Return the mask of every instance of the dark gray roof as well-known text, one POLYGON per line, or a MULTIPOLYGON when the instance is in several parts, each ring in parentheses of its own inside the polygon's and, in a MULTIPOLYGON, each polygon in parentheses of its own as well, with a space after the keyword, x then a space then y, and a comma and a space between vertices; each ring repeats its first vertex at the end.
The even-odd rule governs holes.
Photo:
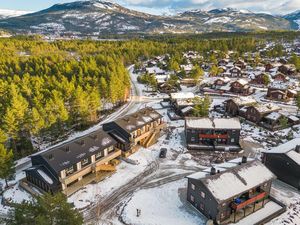
POLYGON ((86 158, 91 156, 97 153, 106 148, 116 144, 116 141, 109 135, 101 129, 86 136, 77 139, 59 146, 53 148, 39 154, 32 156, 33 157, 42 157, 52 168, 54 171, 58 172, 75 164, 86 158))
POLYGON ((142 109, 132 114, 127 115, 115 121, 116 124, 124 130, 129 133, 130 133, 160 118, 162 118, 162 115, 160 114, 155 110, 152 108, 148 107, 143 109, 142 109))

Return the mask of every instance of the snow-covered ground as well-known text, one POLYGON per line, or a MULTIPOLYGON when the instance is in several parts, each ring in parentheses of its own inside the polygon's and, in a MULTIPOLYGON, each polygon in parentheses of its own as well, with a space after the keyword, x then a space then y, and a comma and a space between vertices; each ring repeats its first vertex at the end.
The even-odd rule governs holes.
MULTIPOLYGON (((154 108, 164 116, 164 120, 168 123, 168 132, 159 139, 158 143, 147 149, 142 148, 129 158, 138 161, 139 165, 133 165, 122 161, 115 173, 98 183, 89 184, 71 196, 67 199, 84 213, 85 217, 100 225, 112 224, 116 225, 120 224, 145 225, 166 225, 170 224, 179 225, 206 224, 206 218, 194 209, 186 200, 185 192, 186 188, 186 181, 185 176, 202 170, 214 163, 214 153, 209 153, 198 156, 193 155, 185 148, 184 131, 184 121, 170 121, 167 115, 167 109, 162 108, 159 102, 163 95, 158 94, 154 97, 150 97, 143 85, 137 83, 136 75, 130 74, 136 90, 132 90, 135 94, 134 99, 126 110, 122 110, 113 115, 112 119, 127 113, 133 112, 145 106, 150 106, 154 108), (167 159, 158 159, 159 152, 164 146, 168 149, 167 159), (103 207, 107 211, 99 213, 97 217, 93 215, 96 209, 103 207), (141 209, 141 215, 137 218, 136 209, 141 209)), ((251 125, 242 123, 242 135, 241 135, 246 147, 245 151, 253 153, 254 157, 259 155, 260 151, 275 145, 280 142, 285 142, 288 133, 292 131, 294 137, 300 137, 300 126, 293 130, 288 129, 277 132, 269 132, 251 125)), ((288 205, 288 211, 267 225, 300 224, 299 220, 300 208, 300 193, 284 184, 276 181, 271 193, 279 200, 288 205)), ((13 199, 16 203, 25 200, 30 200, 30 196, 18 186, 18 181, 24 177, 24 173, 19 171, 14 181, 10 182, 13 187, 4 193, 4 197, 13 199)), ((99 128, 100 124, 84 132, 73 134, 68 141, 99 128)), ((212 97, 214 106, 224 101, 224 97, 212 97)), ((183 92, 196 92, 195 88, 183 87, 183 92)), ((0 215, 7 213, 8 207, 0 206, 0 215)), ((27 160, 23 159, 18 162, 18 166, 22 167, 27 160)), ((218 116, 217 112, 211 115, 218 116)), ((271 210, 275 208, 270 206, 271 210)))
POLYGON ((135 193, 132 197, 126 204, 124 208, 123 212, 121 216, 123 221, 127 224, 138 225, 154 225, 158 224, 163 225, 173 224, 176 225, 196 225, 205 224, 206 219, 199 213, 186 203, 185 199, 186 179, 183 179, 176 182, 170 183, 162 186, 149 189, 144 189, 139 191, 135 193), (137 218, 137 209, 141 209, 141 215, 137 218))

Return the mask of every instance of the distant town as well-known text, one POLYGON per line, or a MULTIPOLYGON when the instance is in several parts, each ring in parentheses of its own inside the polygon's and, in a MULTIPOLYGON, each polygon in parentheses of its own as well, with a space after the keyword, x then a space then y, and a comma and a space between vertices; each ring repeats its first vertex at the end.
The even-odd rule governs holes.
POLYGON ((0 58, 0 179, 0 224, 34 224, 39 217, 41 221, 57 220, 61 224, 78 224, 191 225, 196 224, 277 225, 300 224, 300 40, 297 36, 286 38, 285 32, 242 35, 234 34, 218 39, 218 35, 208 38, 166 36, 163 40, 156 38, 112 41, 76 40, 52 40, 39 36, 4 37, 0 39, 3 54, 0 58))

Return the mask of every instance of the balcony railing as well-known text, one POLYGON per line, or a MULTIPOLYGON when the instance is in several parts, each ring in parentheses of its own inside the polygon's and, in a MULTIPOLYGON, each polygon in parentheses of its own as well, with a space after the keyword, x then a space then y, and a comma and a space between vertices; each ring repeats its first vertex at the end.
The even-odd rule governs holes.
POLYGON ((244 207, 253 203, 257 201, 261 200, 266 197, 267 193, 265 192, 261 192, 263 193, 260 193, 256 195, 251 198, 244 201, 242 200, 244 199, 240 199, 243 201, 240 203, 233 202, 231 205, 231 206, 234 210, 238 210, 244 208, 244 207))
POLYGON ((213 139, 228 139, 228 135, 226 134, 200 134, 199 136, 200 138, 213 139))

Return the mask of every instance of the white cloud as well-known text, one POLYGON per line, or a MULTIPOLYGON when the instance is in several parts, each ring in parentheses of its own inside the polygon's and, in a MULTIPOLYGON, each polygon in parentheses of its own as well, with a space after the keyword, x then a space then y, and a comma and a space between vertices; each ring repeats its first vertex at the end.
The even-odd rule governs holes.
POLYGON ((217 8, 222 8, 229 7, 241 9, 247 9, 256 12, 264 12, 274 14, 283 14, 295 11, 300 9, 300 0, 115 0, 118 2, 127 6, 132 6, 136 8, 141 8, 145 11, 150 8, 152 13, 156 8, 160 11, 167 10, 179 10, 179 11, 196 8, 201 9, 207 10, 217 8))

